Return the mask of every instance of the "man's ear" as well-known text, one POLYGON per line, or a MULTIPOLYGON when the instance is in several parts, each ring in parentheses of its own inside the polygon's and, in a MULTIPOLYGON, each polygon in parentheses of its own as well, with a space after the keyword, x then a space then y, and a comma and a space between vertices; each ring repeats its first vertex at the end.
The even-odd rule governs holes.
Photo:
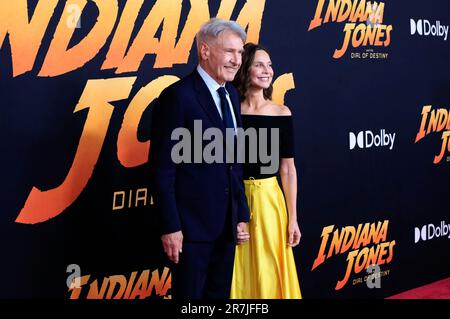
POLYGON ((207 60, 209 58, 210 54, 210 49, 208 45, 204 42, 202 42, 200 48, 200 53, 202 60, 207 60))

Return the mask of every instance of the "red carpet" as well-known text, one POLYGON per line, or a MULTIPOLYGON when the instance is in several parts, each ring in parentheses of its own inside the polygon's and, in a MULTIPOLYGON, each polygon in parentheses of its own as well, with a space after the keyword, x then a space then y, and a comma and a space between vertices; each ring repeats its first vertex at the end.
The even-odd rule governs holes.
POLYGON ((427 285, 410 290, 387 298, 388 299, 450 299, 450 276, 449 278, 438 281, 427 285))

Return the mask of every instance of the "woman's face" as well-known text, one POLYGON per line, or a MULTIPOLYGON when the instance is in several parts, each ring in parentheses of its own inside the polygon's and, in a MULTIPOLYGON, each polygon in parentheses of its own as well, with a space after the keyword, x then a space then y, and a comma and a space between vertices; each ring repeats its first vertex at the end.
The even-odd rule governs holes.
POLYGON ((269 88, 273 78, 273 73, 272 64, 268 53, 262 50, 257 50, 255 53, 254 60, 249 70, 250 84, 252 87, 265 89, 269 88))

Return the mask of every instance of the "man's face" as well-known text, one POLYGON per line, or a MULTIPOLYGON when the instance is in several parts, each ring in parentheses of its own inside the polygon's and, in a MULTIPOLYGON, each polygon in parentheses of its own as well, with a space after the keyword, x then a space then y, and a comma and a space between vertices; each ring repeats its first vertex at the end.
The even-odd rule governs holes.
POLYGON ((233 80, 238 70, 241 65, 243 48, 244 43, 240 37, 232 31, 226 30, 217 39, 210 41, 210 44, 202 44, 201 51, 202 60, 203 60, 202 66, 208 74, 216 80, 216 82, 222 85, 225 82, 229 82, 233 80))

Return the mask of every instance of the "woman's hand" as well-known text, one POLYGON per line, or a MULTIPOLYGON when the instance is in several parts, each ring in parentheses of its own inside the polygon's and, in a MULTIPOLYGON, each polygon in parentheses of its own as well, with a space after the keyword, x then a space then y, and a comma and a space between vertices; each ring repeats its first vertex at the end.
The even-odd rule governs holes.
POLYGON ((298 224, 296 220, 292 220, 294 221, 290 221, 288 227, 288 242, 287 244, 292 247, 294 247, 298 245, 300 241, 301 235, 301 233, 298 224))

